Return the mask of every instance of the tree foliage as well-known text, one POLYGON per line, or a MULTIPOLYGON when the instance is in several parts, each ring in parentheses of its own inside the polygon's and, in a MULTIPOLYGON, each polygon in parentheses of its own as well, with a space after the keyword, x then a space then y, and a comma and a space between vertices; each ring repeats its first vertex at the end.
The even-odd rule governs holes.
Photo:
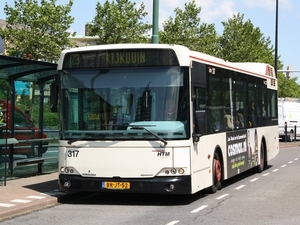
POLYGON ((87 34, 93 36, 98 36, 97 44, 129 43, 144 43, 149 42, 149 32, 152 26, 152 25, 143 22, 144 17, 148 14, 145 10, 145 6, 142 2, 138 9, 136 7, 136 3, 133 3, 128 0, 115 0, 110 1, 106 0, 103 5, 99 2, 97 3, 96 8, 96 14, 92 22, 87 25, 87 34))
POLYGON ((271 44, 271 41, 269 37, 266 38, 259 28, 254 26, 250 20, 244 21, 244 14, 238 14, 230 18, 229 18, 227 22, 222 22, 223 28, 224 26, 223 33, 219 38, 220 46, 220 51, 218 56, 226 60, 234 62, 262 62, 274 65, 274 52, 275 50, 271 44))
POLYGON ((168 20, 163 23, 163 30, 159 32, 160 43, 175 44, 183 45, 193 50, 215 55, 217 52, 217 35, 214 24, 201 23, 200 17, 201 7, 196 6, 195 0, 185 4, 185 10, 178 8, 174 9, 175 15, 174 19, 170 16, 168 20))
POLYGON ((9 6, 6 2, 4 9, 6 16, 6 27, 2 29, 0 27, 0 35, 5 41, 5 46, 6 54, 12 56, 19 56, 37 60, 39 59, 50 62, 57 61, 60 55, 61 50, 67 46, 71 46, 73 42, 69 39, 70 33, 66 31, 68 30, 74 21, 73 17, 69 16, 73 4, 73 0, 69 0, 69 3, 65 5, 56 5, 56 0, 41 0, 39 5, 37 0, 14 0, 14 6, 9 6))
POLYGON ((297 78, 295 78, 287 79, 282 73, 278 73, 278 97, 289 97, 300 98, 300 87, 298 83, 297 82, 297 78))

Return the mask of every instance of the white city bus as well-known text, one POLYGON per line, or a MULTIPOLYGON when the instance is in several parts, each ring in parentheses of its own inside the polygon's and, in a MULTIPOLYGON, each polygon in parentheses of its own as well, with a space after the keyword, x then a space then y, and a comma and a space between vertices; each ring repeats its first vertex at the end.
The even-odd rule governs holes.
POLYGON ((214 192, 220 189, 222 181, 253 168, 260 172, 266 167, 268 161, 274 158, 279 150, 278 137, 277 80, 274 68, 269 65, 261 63, 234 63, 201 53, 190 50, 184 46, 159 44, 115 44, 75 48, 62 51, 58 66, 58 78, 52 86, 52 95, 55 107, 57 94, 59 93, 58 108, 60 119, 59 163, 59 191, 121 192, 130 193, 192 194, 204 189, 214 192))

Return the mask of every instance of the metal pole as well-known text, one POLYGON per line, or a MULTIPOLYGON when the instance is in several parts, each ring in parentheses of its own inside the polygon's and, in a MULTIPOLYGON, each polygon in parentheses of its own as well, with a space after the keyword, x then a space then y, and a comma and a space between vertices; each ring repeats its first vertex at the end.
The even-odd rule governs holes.
POLYGON ((276 75, 276 77, 277 77, 278 57, 278 0, 276 0, 276 12, 275 27, 275 63, 274 67, 276 75))
POLYGON ((159 9, 159 0, 153 0, 153 16, 152 33, 152 43, 159 43, 158 30, 158 25, 159 9))

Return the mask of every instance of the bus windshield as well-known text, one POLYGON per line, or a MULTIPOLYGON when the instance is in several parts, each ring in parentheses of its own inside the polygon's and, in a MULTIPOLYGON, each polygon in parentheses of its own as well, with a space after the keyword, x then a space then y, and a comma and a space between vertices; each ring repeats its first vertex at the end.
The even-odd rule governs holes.
POLYGON ((189 105, 188 67, 175 67, 145 68, 130 68, 72 69, 59 71, 61 82, 61 89, 60 98, 62 110, 61 118, 62 138, 66 140, 89 140, 93 139, 98 140, 157 140, 157 136, 163 140, 182 139, 189 139, 189 120, 190 116, 189 105))

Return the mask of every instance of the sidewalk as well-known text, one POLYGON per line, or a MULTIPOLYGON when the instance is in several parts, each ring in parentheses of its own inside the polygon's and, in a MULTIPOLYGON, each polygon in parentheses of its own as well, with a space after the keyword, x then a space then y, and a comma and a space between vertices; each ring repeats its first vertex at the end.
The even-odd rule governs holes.
POLYGON ((53 206, 58 204, 58 199, 63 193, 58 192, 58 173, 52 173, 50 174, 40 175, 31 177, 9 180, 8 179, 5 186, 0 186, 0 222, 4 220, 13 218, 13 217, 22 215, 37 210, 53 206))
POLYGON ((300 141, 298 140, 299 141, 291 142, 284 142, 280 141, 279 143, 279 147, 280 149, 285 148, 295 147, 299 147, 300 145, 300 141))

